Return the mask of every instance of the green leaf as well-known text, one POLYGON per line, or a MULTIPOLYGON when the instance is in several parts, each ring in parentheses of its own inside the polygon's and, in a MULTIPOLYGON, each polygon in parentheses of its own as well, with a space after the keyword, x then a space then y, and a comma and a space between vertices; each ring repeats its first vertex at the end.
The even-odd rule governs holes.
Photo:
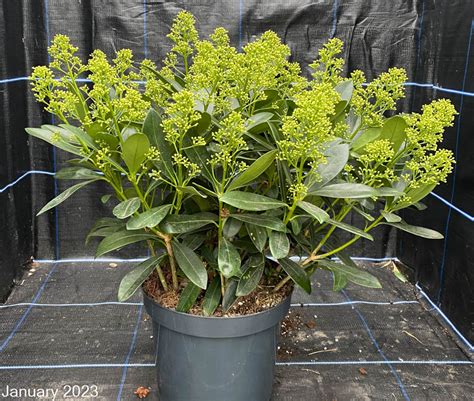
POLYGON ((313 184, 310 185, 310 192, 315 189, 321 187, 325 185, 339 175, 347 163, 349 156, 349 145, 344 143, 337 143, 337 142, 327 148, 324 152, 327 162, 323 164, 319 164, 317 168, 317 175, 319 180, 313 184))
POLYGON ((379 188, 374 188, 375 194, 375 196, 381 197, 396 196, 400 196, 404 194, 404 192, 400 191, 395 188, 387 187, 383 187, 379 188))
POLYGON ((125 275, 121 281, 118 292, 118 300, 121 302, 125 301, 130 298, 148 277, 164 257, 166 255, 161 255, 159 256, 155 256, 148 259, 138 265, 132 270, 125 275))
POLYGON ((212 169, 208 161, 210 159, 210 155, 205 146, 194 146, 190 135, 186 135, 183 141, 183 145, 188 148, 185 150, 186 156, 194 163, 195 163, 200 167, 201 171, 201 175, 205 177, 210 183, 214 183, 215 180, 213 176, 212 169))
POLYGON ((184 313, 188 312, 190 308, 194 305, 202 289, 191 282, 189 282, 182 292, 176 309, 178 312, 182 312, 184 313))
POLYGON ((163 206, 156 207, 149 210, 131 218, 127 223, 126 226, 128 230, 135 230, 147 227, 152 228, 156 226, 165 218, 172 206, 173 205, 161 205, 163 206))
POLYGON ((124 219, 131 216, 133 214, 140 208, 141 202, 139 198, 138 197, 134 197, 121 202, 113 208, 113 213, 116 217, 120 219, 124 219))
POLYGON ((286 232, 286 227, 282 221, 274 217, 267 216, 255 214, 232 214, 232 217, 245 223, 248 223, 273 230, 282 232, 286 232))
POLYGON ((423 227, 410 225, 402 221, 398 223, 379 223, 382 224, 389 225, 401 230, 423 238, 430 239, 443 239, 444 237, 442 234, 434 230, 423 227))
POLYGON ((170 144, 166 141, 162 126, 161 125, 162 120, 159 114, 152 108, 148 112, 143 125, 143 133, 149 138, 150 144, 158 149, 160 154, 160 158, 157 164, 161 171, 168 177, 174 177, 174 172, 172 160, 172 156, 173 152, 170 144))
POLYGON ((246 229, 252 242, 255 246, 258 251, 262 252, 266 244, 268 235, 266 229, 260 226, 248 223, 246 223, 246 229))
POLYGON ((347 276, 343 274, 338 271, 333 271, 333 291, 339 291, 344 288, 347 284, 347 276))
POLYGON ((370 240, 372 241, 375 239, 370 234, 358 228, 345 223, 341 222, 331 219, 328 220, 329 224, 333 225, 341 229, 370 240))
POLYGON ((211 316, 214 312, 218 306, 221 298, 221 283, 220 276, 216 275, 210 284, 207 290, 202 303, 203 311, 205 316, 211 316))
POLYGON ((361 286, 372 288, 381 288, 381 284, 377 278, 367 272, 360 270, 356 268, 339 263, 334 262, 327 260, 318 260, 318 265, 322 267, 333 272, 337 272, 343 275, 350 281, 361 286))
POLYGON ((337 84, 334 88, 334 90, 340 94, 341 100, 348 102, 351 100, 354 87, 352 80, 347 80, 337 84))
POLYGON ((394 223, 400 222, 402 221, 401 217, 393 213, 392 213, 382 210, 381 213, 387 222, 394 223))
POLYGON ((55 178, 59 179, 82 180, 99 179, 103 179, 103 176, 99 172, 82 167, 78 166, 68 167, 62 169, 55 173, 55 178))
POLYGON ((269 152, 268 152, 261 156, 254 162, 242 173, 235 178, 230 184, 227 191, 231 191, 241 187, 253 181, 266 171, 267 169, 274 161, 278 151, 274 150, 269 152))
POLYGON ((339 183, 337 184, 332 184, 315 190, 308 193, 308 195, 314 195, 326 197, 337 198, 349 198, 353 199, 370 197, 376 195, 376 191, 372 188, 368 186, 363 184, 353 183, 339 183))
POLYGON ((226 219, 224 224, 223 233, 227 238, 231 238, 237 235, 240 230, 242 226, 242 221, 240 221, 231 217, 230 217, 226 219))
POLYGON ((271 120, 274 116, 274 114, 269 112, 261 112, 252 116, 248 119, 246 123, 247 127, 247 131, 254 133, 255 133, 257 127, 258 127, 271 120))
POLYGON ((181 244, 175 239, 172 244, 174 255, 180 268, 189 280, 202 289, 206 289, 207 283, 208 278, 206 269, 203 263, 196 253, 189 248, 183 244, 181 244))
POLYGON ((61 132, 59 127, 56 133, 48 129, 38 128, 25 128, 26 132, 30 135, 38 138, 47 142, 56 147, 65 151, 82 157, 81 148, 70 143, 70 139, 64 137, 61 132))
POLYGON ((110 235, 106 237, 99 243, 96 254, 96 258, 114 250, 116 250, 130 244, 146 240, 155 238, 154 236, 143 231, 135 231, 121 230, 110 235))
POLYGON ((281 259, 285 258, 288 254, 290 249, 290 242, 286 234, 281 232, 275 231, 271 231, 269 237, 269 245, 272 256, 276 259, 281 259))
POLYGON ((354 206, 353 209, 356 212, 362 216, 367 220, 369 221, 373 221, 375 220, 373 216, 371 216, 371 215, 360 208, 354 206))
POLYGON ((309 294, 311 293, 311 285, 310 280, 305 270, 300 265, 288 258, 286 258, 277 260, 283 269, 294 282, 300 286, 303 290, 309 294))
POLYGON ((142 163, 145 161, 146 155, 150 147, 150 143, 148 137, 143 134, 134 134, 127 139, 122 146, 122 157, 131 173, 136 173, 139 169, 142 163))
POLYGON ((240 256, 238 251, 233 244, 224 237, 223 236, 219 242, 218 253, 218 267, 220 272, 227 278, 239 275, 241 262, 240 256))
POLYGON ((113 194, 108 194, 101 196, 101 201, 104 205, 105 204, 111 199, 112 195, 113 194))
POLYGON ((236 296, 245 296, 251 293, 256 288, 260 281, 264 271, 265 264, 263 256, 259 255, 260 256, 253 256, 249 258, 243 267, 243 273, 238 283, 236 291, 236 296))
POLYGON ((297 206, 304 210, 306 212, 321 223, 323 223, 328 220, 330 216, 322 209, 308 202, 302 201, 297 202, 297 206))
POLYGON ((256 211, 261 211, 274 209, 282 207, 287 207, 286 203, 265 196, 252 193, 245 192, 239 191, 232 191, 224 194, 220 197, 221 201, 227 204, 243 210, 256 211))
POLYGON ((370 127, 360 133, 353 141, 351 145, 352 150, 357 151, 365 147, 367 144, 372 142, 379 138, 381 134, 382 129, 379 127, 370 127))
POLYGON ((406 140, 406 135, 405 130, 408 126, 403 117, 396 115, 385 120, 384 124, 382 128, 381 133, 378 139, 388 139, 392 144, 394 151, 397 152, 402 144, 406 140))
POLYGON ((88 244, 91 238, 96 237, 107 237, 112 234, 120 230, 123 230, 123 225, 119 226, 117 226, 103 227, 95 230, 87 235, 85 242, 86 246, 88 244))
POLYGON ((234 303, 237 298, 236 294, 236 290, 238 283, 238 281, 234 279, 230 279, 228 282, 224 295, 222 302, 222 307, 225 313, 226 312, 227 312, 234 303))
POLYGON ((85 186, 91 183, 100 180, 98 179, 94 179, 86 181, 77 184, 70 187, 53 199, 46 204, 37 214, 38 216, 62 203, 80 189, 85 186))
POLYGON ((214 214, 207 212, 195 213, 197 214, 187 215, 183 214, 177 215, 168 215, 164 221, 161 225, 162 231, 168 234, 178 234, 185 233, 196 230, 205 226, 209 224, 214 224, 218 220, 218 216, 214 214))

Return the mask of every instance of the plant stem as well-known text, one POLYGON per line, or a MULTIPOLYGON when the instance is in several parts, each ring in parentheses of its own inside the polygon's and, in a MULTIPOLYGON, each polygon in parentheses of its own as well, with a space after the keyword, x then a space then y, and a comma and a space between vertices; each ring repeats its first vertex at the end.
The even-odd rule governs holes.
MULTIPOLYGON (((157 272, 159 276, 159 278, 164 290, 167 291, 168 291, 168 286, 166 280, 166 279, 161 268, 159 264, 157 264, 156 269, 157 272)), ((156 256, 156 253, 153 246, 152 241, 148 240, 150 241, 147 241, 148 245, 149 248, 152 255, 152 256, 156 256)))
POLYGON ((172 277, 172 285, 174 290, 178 290, 178 281, 176 265, 173 251, 171 241, 171 237, 166 237, 165 240, 165 244, 166 248, 169 258, 170 266, 172 277))

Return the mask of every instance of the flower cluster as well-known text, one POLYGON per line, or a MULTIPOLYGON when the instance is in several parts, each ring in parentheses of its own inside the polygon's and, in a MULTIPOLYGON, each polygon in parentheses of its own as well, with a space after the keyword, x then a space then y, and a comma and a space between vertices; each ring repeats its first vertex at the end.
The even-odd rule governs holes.
POLYGON ((313 69, 312 75, 314 79, 312 84, 329 83, 335 85, 345 80, 341 76, 344 64, 344 59, 336 57, 337 55, 341 53, 343 46, 343 42, 337 38, 332 38, 318 52, 319 57, 309 66, 313 69))
POLYGON ((361 116, 363 126, 378 127, 383 124, 384 113, 396 109, 396 101, 404 97, 404 84, 407 78, 405 70, 401 68, 391 68, 386 72, 381 74, 365 87, 362 84, 364 80, 364 76, 362 72, 358 71, 352 75, 354 82, 355 90, 351 102, 351 104, 356 114, 361 116))
POLYGON ((222 166, 226 171, 226 172, 231 174, 242 167, 237 164, 236 158, 239 152, 247 148, 247 144, 243 137, 246 130, 244 122, 240 113, 232 112, 221 122, 221 127, 217 131, 213 133, 213 139, 217 145, 217 150, 208 161, 214 167, 218 165, 222 166))
POLYGON ((358 170, 362 183, 374 187, 374 188, 381 187, 388 183, 391 184, 395 176, 393 169, 388 165, 392 160, 395 154, 391 142, 387 139, 379 139, 368 144, 364 149, 366 153, 362 154, 358 159, 361 165, 358 170))
POLYGON ((296 108, 292 115, 284 118, 282 128, 284 139, 278 142, 279 154, 280 160, 286 160, 292 167, 301 168, 307 161, 317 164, 326 162, 323 151, 326 144, 333 136, 333 127, 332 118, 335 112, 335 106, 340 100, 340 95, 335 91, 330 83, 322 83, 295 96, 295 100, 296 108))

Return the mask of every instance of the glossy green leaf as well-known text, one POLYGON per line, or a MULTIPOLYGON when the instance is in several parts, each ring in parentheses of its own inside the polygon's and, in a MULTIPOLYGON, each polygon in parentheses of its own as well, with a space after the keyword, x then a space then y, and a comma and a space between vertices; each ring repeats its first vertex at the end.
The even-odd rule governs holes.
POLYGON ((271 231, 269 235, 269 245, 272 256, 276 259, 281 259, 285 258, 288 254, 290 249, 290 242, 288 236, 284 233, 276 231, 271 231))
POLYGON ((375 196, 382 197, 396 196, 400 196, 404 194, 404 192, 397 190, 399 189, 388 187, 382 187, 378 188, 374 188, 375 194, 375 196))
POLYGON ((243 210, 254 211, 262 211, 274 209, 282 207, 287 207, 286 203, 265 196, 247 192, 237 191, 232 191, 226 193, 220 197, 221 201, 229 205, 243 210))
POLYGON ((166 216, 171 209, 172 205, 161 205, 163 206, 156 207, 149 210, 131 218, 127 223, 126 226, 128 230, 135 230, 147 227, 152 228, 158 225, 166 216))
POLYGON ((362 216, 367 220, 369 221, 373 221, 376 219, 373 216, 366 212, 362 209, 354 206, 353 209, 356 212, 362 216))
POLYGON ((91 183, 100 180, 98 179, 94 179, 86 181, 77 184, 70 187, 53 199, 46 204, 37 214, 38 216, 62 203, 80 189, 85 186, 91 183))
POLYGON ((314 188, 319 188, 325 185, 339 175, 347 163, 349 156, 349 145, 344 143, 334 143, 333 145, 328 147, 324 152, 327 162, 323 164, 318 164, 317 171, 318 181, 310 185, 310 193, 314 188))
POLYGON ((267 170, 267 169, 274 161, 278 151, 274 150, 269 152, 268 152, 261 156, 256 160, 242 173, 235 178, 230 184, 227 191, 231 191, 246 185, 252 182, 267 170))
POLYGON ((99 179, 103 179, 103 176, 99 172, 82 167, 78 166, 72 167, 66 167, 62 169, 55 173, 55 178, 59 179, 82 180, 99 179))
POLYGON ((219 242, 218 251, 218 267, 220 272, 227 278, 240 275, 240 269, 241 261, 240 256, 238 251, 233 244, 224 237, 223 236, 219 242))
POLYGON ((155 238, 154 236, 143 231, 134 231, 122 230, 105 237, 99 244, 96 253, 96 257, 102 256, 107 253, 118 249, 130 244, 146 240, 155 238))
POLYGON ((141 205, 141 201, 138 197, 134 197, 121 202, 113 208, 113 213, 116 217, 120 219, 124 219, 131 216, 133 214, 139 209, 141 205))
POLYGON ((267 234, 267 230, 264 228, 260 226, 248 223, 246 223, 246 229, 249 236, 252 242, 255 246, 258 251, 262 252, 265 247, 267 240, 268 235, 267 234))
POLYGON ((334 90, 340 94, 341 100, 348 102, 351 100, 354 88, 354 86, 352 80, 345 80, 338 84, 334 87, 334 90))
POLYGON ((154 109, 150 109, 145 119, 143 126, 143 132, 148 137, 150 144, 158 149, 160 153, 160 158, 157 164, 161 171, 168 177, 174 177, 174 172, 172 160, 173 151, 170 144, 166 141, 162 126, 161 127, 162 120, 159 114, 154 109))
POLYGON ((280 265, 290 278, 306 292, 309 294, 311 293, 311 285, 310 280, 305 270, 300 265, 288 258, 280 259, 278 261, 280 265))
POLYGON ((250 257, 244 265, 242 275, 238 283, 236 291, 236 296, 245 296, 251 293, 258 285, 260 281, 264 271, 265 263, 263 255, 259 255, 250 257))
POLYGON ((442 234, 434 230, 423 227, 410 225, 402 221, 398 223, 388 223, 390 222, 379 223, 382 224, 389 225, 401 230, 420 237, 428 239, 443 239, 444 237, 442 234))
POLYGON ((218 306, 222 295, 221 290, 221 283, 220 276, 216 275, 210 284, 205 294, 202 305, 204 314, 206 316, 211 316, 214 312, 218 306))
POLYGON ((226 312, 227 312, 237 299, 236 293, 236 289, 239 282, 235 279, 230 279, 227 284, 227 286, 222 302, 222 307, 225 313, 226 312))
POLYGON ((304 210, 306 212, 321 223, 323 223, 328 220, 330 216, 322 209, 308 202, 302 201, 297 202, 297 206, 304 210))
POLYGON ((352 150, 357 151, 358 151, 366 146, 367 144, 372 142, 379 138, 381 134, 382 129, 379 127, 369 127, 360 133, 352 142, 351 146, 352 150))
POLYGON ((381 213, 387 222, 393 223, 397 223, 402 221, 401 217, 393 213, 392 213, 382 210, 381 213))
POLYGON ((225 220, 223 231, 224 236, 228 238, 231 238, 237 235, 241 228, 243 223, 235 218, 230 217, 225 220))
POLYGON ((282 221, 274 217, 267 216, 263 215, 253 214, 232 214, 232 217, 245 223, 248 223, 273 230, 282 232, 286 232, 286 227, 282 221))
POLYGON ((139 169, 142 163, 145 161, 146 155, 150 147, 150 143, 148 137, 143 134, 134 134, 129 137, 124 143, 122 147, 122 157, 131 173, 136 173, 139 169))
POLYGON ((121 281, 118 292, 118 300, 121 302, 125 301, 131 297, 149 276, 164 257, 164 254, 159 256, 155 256, 148 259, 138 265, 132 270, 125 275, 121 281))
POLYGON ((167 216, 165 220, 161 224, 162 231, 168 234, 176 234, 185 233, 196 230, 210 224, 215 224, 219 217, 214 214, 207 212, 195 213, 197 214, 187 215, 183 214, 177 215, 171 215, 167 216))
POLYGON ((263 124, 271 120, 274 116, 274 114, 269 112, 261 112, 252 116, 248 119, 246 123, 247 127, 247 131, 252 132, 258 127, 263 124))
POLYGON ((397 152, 402 144, 406 140, 406 135, 405 130, 408 126, 404 118, 400 116, 396 115, 385 120, 384 124, 382 128, 381 133, 378 139, 388 139, 392 144, 394 151, 397 152))
POLYGON ((372 188, 368 186, 363 184, 353 183, 339 183, 337 184, 331 184, 315 190, 308 193, 310 195, 315 195, 324 197, 339 198, 349 198, 354 199, 370 197, 376 195, 376 191, 372 188))
POLYGON ((341 229, 370 240, 372 241, 375 239, 370 234, 358 228, 345 223, 341 222, 331 219, 328 220, 329 224, 333 225, 341 229))
POLYGON ((206 269, 203 263, 196 253, 185 245, 180 243, 176 240, 173 240, 172 246, 176 260, 180 268, 189 280, 202 289, 206 289, 207 285, 208 278, 206 269))
POLYGON ((339 291, 344 288, 347 284, 348 280, 346 275, 341 273, 340 272, 336 270, 337 271, 333 271, 333 291, 339 291))
POLYGON ((343 275, 350 281, 361 286, 372 288, 381 288, 381 285, 378 279, 369 273, 359 269, 339 263, 327 260, 321 260, 317 262, 319 266, 331 271, 336 272, 343 275))
POLYGON ((189 282, 182 292, 176 308, 177 311, 185 313, 189 311, 189 310, 195 303, 197 299, 201 292, 201 288, 197 286, 191 282, 189 282))
POLYGON ((72 144, 65 138, 61 135, 59 130, 55 133, 50 130, 41 128, 25 128, 26 132, 30 135, 38 138, 47 142, 56 147, 65 151, 82 157, 81 147, 72 144))

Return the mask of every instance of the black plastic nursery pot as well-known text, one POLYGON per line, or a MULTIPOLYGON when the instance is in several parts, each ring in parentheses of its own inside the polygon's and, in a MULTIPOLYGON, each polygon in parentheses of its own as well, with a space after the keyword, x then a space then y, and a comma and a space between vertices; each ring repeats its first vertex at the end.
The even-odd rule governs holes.
POLYGON ((163 307, 144 294, 144 305, 153 322, 153 328, 157 357, 158 388, 160 401, 267 401, 271 399, 276 352, 277 338, 281 320, 287 315, 290 305, 290 297, 271 309, 259 313, 237 317, 204 317, 178 312, 163 307))

